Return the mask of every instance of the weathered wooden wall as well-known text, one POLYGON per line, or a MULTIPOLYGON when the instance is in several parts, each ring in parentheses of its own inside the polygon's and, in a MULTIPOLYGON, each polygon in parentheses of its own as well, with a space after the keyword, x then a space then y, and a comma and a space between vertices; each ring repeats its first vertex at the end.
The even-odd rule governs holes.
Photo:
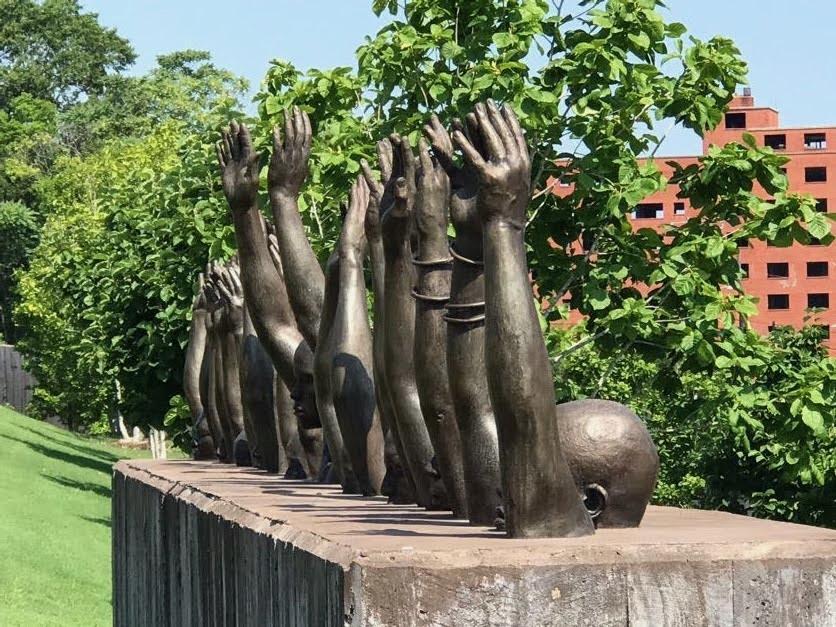
POLYGON ((0 405, 8 405, 19 411, 23 411, 31 400, 35 382, 34 378, 23 369, 21 355, 10 345, 0 344, 0 405))
POLYGON ((274 530, 283 528, 225 502, 175 486, 164 480, 148 479, 142 482, 126 473, 117 465, 113 475, 112 526, 113 607, 115 627, 257 626, 262 627, 335 627, 344 625, 343 596, 343 568, 278 537, 274 530))

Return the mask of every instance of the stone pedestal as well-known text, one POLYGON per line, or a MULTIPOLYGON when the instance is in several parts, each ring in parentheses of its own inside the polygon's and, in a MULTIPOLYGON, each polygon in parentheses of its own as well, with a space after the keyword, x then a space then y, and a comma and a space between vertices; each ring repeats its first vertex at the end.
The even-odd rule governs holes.
POLYGON ((710 625, 836 626, 836 531, 758 520, 724 513, 651 507, 640 529, 602 531, 581 539, 514 540, 442 514, 414 507, 388 505, 385 500, 342 495, 338 488, 285 480, 257 471, 201 462, 127 461, 115 465, 113 499, 114 625, 121 626, 185 625, 368 626, 595 625, 687 626, 710 625))

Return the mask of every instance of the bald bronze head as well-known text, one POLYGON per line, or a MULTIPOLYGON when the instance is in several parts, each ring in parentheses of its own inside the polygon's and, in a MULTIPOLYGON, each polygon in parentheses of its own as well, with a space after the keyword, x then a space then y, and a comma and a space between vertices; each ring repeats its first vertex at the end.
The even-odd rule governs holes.
POLYGON ((656 448, 643 421, 626 406, 612 401, 587 399, 560 404, 555 407, 561 443, 577 487, 583 496, 585 504, 596 526, 602 528, 636 527, 640 523, 655 487, 659 464, 656 448))

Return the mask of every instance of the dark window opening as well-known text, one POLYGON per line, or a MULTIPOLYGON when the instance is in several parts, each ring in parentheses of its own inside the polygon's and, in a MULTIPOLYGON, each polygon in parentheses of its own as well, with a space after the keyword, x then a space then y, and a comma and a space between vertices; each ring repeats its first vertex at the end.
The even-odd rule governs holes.
POLYGON ((590 251, 595 240, 595 237, 593 233, 588 231, 583 231, 581 235, 582 247, 584 252, 590 251))
POLYGON ((815 325, 816 327, 822 331, 824 339, 829 340, 831 336, 830 325, 815 325))
POLYGON ((685 203, 683 202, 675 202, 674 205, 674 215, 684 215, 685 213, 685 203))
POLYGON ((821 198, 816 200, 816 211, 822 213, 828 213, 828 198, 821 198))
POLYGON ((805 181, 809 183, 820 182, 827 182, 827 171, 826 167, 806 167, 805 170, 805 181))
POLYGON ((664 205, 661 203, 643 203, 636 206, 633 217, 639 219, 662 219, 664 216, 664 205))
POLYGON ((768 308, 770 310, 785 310, 789 309, 789 295, 785 294, 771 294, 767 296, 768 308))
POLYGON ((789 264, 785 262, 776 262, 774 263, 767 263, 767 278, 789 278, 789 264))
POLYGON ((741 238, 736 240, 738 248, 747 247, 749 247, 749 239, 747 238, 741 238))
POLYGON ((827 145, 826 137, 826 133, 805 133, 804 138, 804 144, 805 148, 815 150, 821 150, 826 149, 827 145))
POLYGON ((807 294, 807 307, 810 309, 825 309, 829 308, 829 293, 815 293, 813 294, 807 294))
POLYGON ((735 112, 733 113, 726 113, 725 118, 725 127, 728 129, 746 129, 746 114, 741 112, 735 112))
POLYGON ((829 267, 827 261, 817 261, 815 262, 807 262, 807 277, 827 277, 829 274, 829 267))
POLYGON ((749 278, 749 271, 750 271, 748 263, 741 263, 740 265, 744 278, 749 278))
POLYGON ((765 135, 764 140, 764 145, 771 148, 774 150, 786 150, 786 134, 773 134, 771 135, 765 135))

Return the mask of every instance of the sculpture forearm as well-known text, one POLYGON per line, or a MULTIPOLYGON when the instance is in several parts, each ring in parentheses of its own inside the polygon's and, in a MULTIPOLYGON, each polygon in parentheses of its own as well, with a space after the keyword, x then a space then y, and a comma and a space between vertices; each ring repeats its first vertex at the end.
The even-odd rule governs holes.
POLYGON ((495 415, 500 442, 504 451, 502 463, 502 486, 506 504, 506 526, 512 537, 531 537, 585 535, 594 529, 575 486, 566 461, 562 456, 554 414, 554 397, 551 366, 538 323, 526 265, 523 231, 516 224, 498 219, 489 221, 484 226, 486 325, 485 355, 490 396, 495 415))
POLYGON ((290 304, 295 315, 300 331, 313 350, 316 346, 324 296, 324 274, 306 236, 298 208, 298 202, 295 195, 274 189, 270 191, 270 197, 285 277, 290 304))

